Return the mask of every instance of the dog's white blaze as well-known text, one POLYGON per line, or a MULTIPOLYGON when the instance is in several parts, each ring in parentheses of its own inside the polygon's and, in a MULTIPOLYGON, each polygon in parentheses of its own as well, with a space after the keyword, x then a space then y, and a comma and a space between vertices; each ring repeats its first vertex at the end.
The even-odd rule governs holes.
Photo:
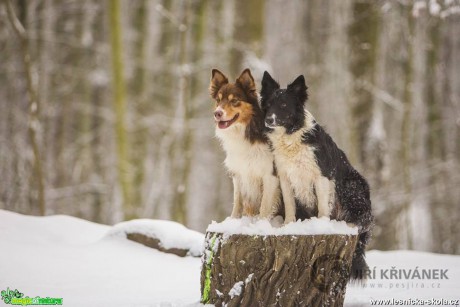
MULTIPOLYGON (((305 111, 305 124, 303 128, 291 134, 286 134, 285 127, 276 127, 269 137, 273 144, 275 160, 281 182, 281 186, 290 186, 293 195, 289 197, 296 197, 303 203, 310 207, 318 205, 319 216, 330 216, 331 210, 331 204, 335 197, 334 192, 334 183, 323 176, 315 158, 314 149, 312 146, 307 146, 302 143, 302 134, 314 128, 314 117, 307 111, 305 111)), ((284 199, 286 205, 291 206, 295 202, 284 199)), ((285 193, 283 188, 283 196, 289 196, 289 193, 285 193)))
POLYGON ((216 129, 216 135, 219 138, 226 153, 225 165, 234 176, 234 189, 238 191, 241 197, 241 204, 237 204, 238 199, 238 195, 234 195, 234 211, 231 216, 237 217, 241 215, 241 209, 255 214, 259 213, 259 208, 262 217, 267 217, 272 214, 280 200, 280 195, 279 180, 272 174, 273 168, 273 156, 267 144, 258 143, 252 144, 245 138, 245 126, 239 123, 236 123, 226 129, 216 129))
POLYGON ((273 125, 269 124, 268 125, 265 121, 265 126, 271 128, 272 128, 272 126, 276 125, 276 114, 272 113, 269 117, 273 119, 273 125))

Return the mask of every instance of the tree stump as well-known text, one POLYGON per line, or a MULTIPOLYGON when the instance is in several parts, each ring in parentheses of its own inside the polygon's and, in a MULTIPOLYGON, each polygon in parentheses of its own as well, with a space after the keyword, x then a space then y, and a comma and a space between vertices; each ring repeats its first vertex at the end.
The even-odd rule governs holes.
POLYGON ((202 258, 201 285, 201 302, 221 306, 343 306, 346 287, 349 277, 353 253, 357 242, 357 235, 330 234, 326 235, 270 235, 264 236, 235 234, 231 235, 213 232, 206 232, 205 252, 202 258))

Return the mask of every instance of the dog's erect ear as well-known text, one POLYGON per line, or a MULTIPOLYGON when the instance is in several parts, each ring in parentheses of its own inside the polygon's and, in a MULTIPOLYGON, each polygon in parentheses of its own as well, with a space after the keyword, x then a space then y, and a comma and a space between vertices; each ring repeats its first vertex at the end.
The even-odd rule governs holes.
POLYGON ((262 81, 261 95, 262 99, 267 99, 271 96, 274 91, 280 88, 280 86, 271 76, 267 71, 265 71, 263 76, 262 81))
POLYGON ((307 91, 307 87, 305 83, 305 79, 303 75, 301 75, 295 79, 292 83, 287 86, 287 90, 292 92, 299 98, 302 103, 306 101, 308 97, 307 91))
POLYGON ((240 75, 236 80, 236 84, 237 82, 247 93, 254 94, 256 93, 256 85, 254 81, 254 79, 250 71, 250 69, 246 68, 240 75))
POLYGON ((215 99, 220 88, 224 85, 228 83, 228 80, 226 76, 218 70, 217 69, 213 69, 212 71, 212 75, 209 88, 209 91, 212 98, 215 99))

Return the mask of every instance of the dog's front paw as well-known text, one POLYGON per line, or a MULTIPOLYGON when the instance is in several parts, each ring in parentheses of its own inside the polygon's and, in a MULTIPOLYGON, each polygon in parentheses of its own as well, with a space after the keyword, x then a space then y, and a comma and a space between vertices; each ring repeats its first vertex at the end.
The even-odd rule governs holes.
POLYGON ((235 219, 239 219, 243 216, 242 215, 241 213, 236 213, 232 212, 233 213, 229 216, 232 218, 235 219))
POLYGON ((267 220, 269 221, 273 219, 273 215, 269 214, 270 215, 263 215, 261 214, 257 217, 262 220, 267 220))
POLYGON ((296 222, 296 220, 295 216, 286 216, 284 221, 284 225, 286 225, 292 222, 296 222))
POLYGON ((263 210, 263 209, 260 211, 259 218, 264 219, 271 219, 273 214, 272 214, 271 210, 263 210))

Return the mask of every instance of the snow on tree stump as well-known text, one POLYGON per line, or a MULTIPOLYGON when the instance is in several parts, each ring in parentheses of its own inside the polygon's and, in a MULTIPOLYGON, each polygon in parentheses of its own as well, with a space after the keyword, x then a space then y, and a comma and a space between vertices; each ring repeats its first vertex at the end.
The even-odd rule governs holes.
POLYGON ((269 230, 270 224, 266 221, 259 221, 251 226, 245 221, 228 219, 220 224, 211 224, 208 228, 205 241, 205 252, 202 258, 201 285, 201 302, 219 306, 342 306, 349 277, 353 253, 357 242, 357 229, 348 227, 344 222, 314 220, 313 225, 308 225, 309 221, 292 223, 286 226, 269 230), (322 229, 318 228, 318 224, 333 223, 340 224, 339 231, 334 227, 325 230, 326 234, 315 234, 322 229), (339 232, 330 234, 327 232, 339 232))

